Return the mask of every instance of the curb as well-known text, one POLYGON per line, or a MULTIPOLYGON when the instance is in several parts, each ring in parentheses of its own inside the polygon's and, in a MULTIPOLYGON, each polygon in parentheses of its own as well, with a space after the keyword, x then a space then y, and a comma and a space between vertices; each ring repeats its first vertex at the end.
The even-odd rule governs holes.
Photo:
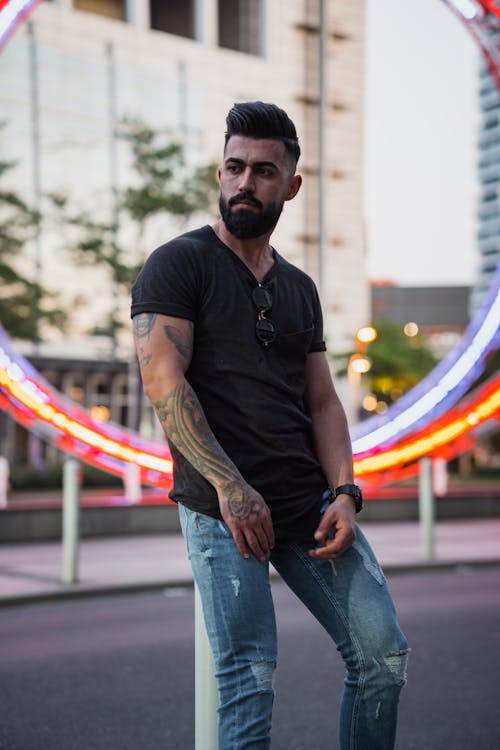
POLYGON ((23 594, 4 597, 0 597, 0 610, 20 606, 26 606, 59 601, 69 601, 81 599, 131 595, 169 590, 193 588, 194 584, 192 579, 174 581, 163 581, 126 584, 106 584, 100 585, 72 584, 60 589, 43 591, 31 594, 23 594))
MULTIPOLYGON (((151 582, 95 585, 83 584, 71 584, 61 589, 44 591, 31 594, 23 594, 4 597, 0 597, 0 610, 11 608, 48 603, 70 601, 84 599, 134 595, 162 591, 171 591, 189 589, 193 589, 194 585, 193 578, 174 581, 170 580, 151 582)), ((500 559, 496 558, 466 561, 462 560, 423 561, 419 562, 381 565, 386 576, 416 573, 441 572, 451 571, 462 572, 474 568, 488 568, 500 566, 500 559)), ((271 578, 280 578, 276 571, 271 571, 271 578)))

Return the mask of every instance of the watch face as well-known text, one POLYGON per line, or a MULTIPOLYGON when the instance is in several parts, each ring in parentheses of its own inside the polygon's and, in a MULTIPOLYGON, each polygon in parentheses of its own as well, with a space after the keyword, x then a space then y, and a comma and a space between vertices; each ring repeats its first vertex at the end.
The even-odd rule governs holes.
POLYGON ((334 492, 335 497, 341 494, 347 494, 351 496, 355 502, 356 512, 359 512, 362 508, 362 494, 361 489, 357 485, 351 484, 348 484, 337 487, 334 492))
POLYGON ((362 495, 361 490, 357 485, 352 484, 345 484, 347 485, 342 485, 336 488, 335 493, 336 495, 341 494, 347 494, 353 497, 361 499, 362 495))

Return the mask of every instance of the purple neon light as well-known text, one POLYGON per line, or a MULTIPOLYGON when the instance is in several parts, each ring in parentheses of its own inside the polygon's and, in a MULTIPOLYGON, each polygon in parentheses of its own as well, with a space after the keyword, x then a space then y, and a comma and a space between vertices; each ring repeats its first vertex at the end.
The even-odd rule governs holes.
MULTIPOLYGON (((482 372, 488 354, 500 346, 500 271, 499 267, 486 300, 461 341, 429 376, 402 398, 383 415, 373 417, 353 428, 352 432, 354 452, 358 454, 402 436, 413 429, 422 427, 432 419, 437 418, 456 403, 482 372), (424 408, 432 400, 432 407, 424 408)), ((499 19, 487 11, 479 0, 442 0, 464 22, 480 47, 500 92, 500 42, 490 33, 493 28, 500 29, 499 19)), ((72 416, 83 415, 82 422, 87 423, 89 416, 45 382, 24 358, 14 352, 7 337, 0 327, 0 342, 14 366, 19 367, 31 378, 34 388, 37 381, 41 385, 40 396, 46 388, 72 416)), ((10 36, 21 21, 41 0, 10 0, 0 11, 0 49, 4 46, 10 36)), ((108 424, 104 431, 117 440, 128 431, 108 424)), ((131 443, 151 450, 151 443, 129 433, 131 443)))
POLYGON ((0 10, 0 50, 4 47, 10 37, 14 32, 16 28, 23 20, 35 7, 42 0, 11 0, 0 10))
POLYGON ((396 435, 400 437, 412 430, 424 426, 432 414, 432 419, 436 419, 457 402, 479 376, 483 370, 488 354, 500 346, 500 267, 499 265, 485 300, 459 343, 439 364, 432 372, 384 413, 359 424, 352 429, 353 449, 355 453, 362 453, 393 439, 396 435), (425 407, 432 399, 434 403, 430 409, 425 407), (410 420, 410 414, 416 414, 415 418, 410 420), (449 388, 450 380, 454 384, 449 388), (423 408, 418 409, 420 403, 423 408))
MULTIPOLYGON (((74 420, 93 429, 97 428, 89 413, 55 388, 32 366, 30 362, 15 350, 6 332, 0 324, 0 368, 5 368, 14 379, 23 383, 26 389, 41 403, 51 403, 74 420)), ((108 421, 104 423, 98 423, 98 430, 105 437, 143 451, 152 453, 160 457, 166 457, 168 452, 165 444, 145 438, 136 432, 108 421)), ((60 432, 57 428, 42 420, 37 420, 34 428, 35 432, 52 440, 55 432, 60 432)), ((9 400, 22 410, 26 411, 26 407, 10 394, 9 400)))

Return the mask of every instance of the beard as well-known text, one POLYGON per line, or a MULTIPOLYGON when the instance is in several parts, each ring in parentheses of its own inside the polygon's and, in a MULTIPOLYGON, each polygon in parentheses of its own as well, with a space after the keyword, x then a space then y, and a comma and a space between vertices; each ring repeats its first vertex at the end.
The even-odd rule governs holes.
POLYGON ((267 233, 275 227, 281 214, 283 207, 283 203, 280 205, 274 203, 265 208, 262 203, 255 198, 252 194, 241 193, 226 201, 221 194, 219 201, 219 208, 222 219, 227 229, 234 237, 244 240, 257 238, 267 233), (243 206, 235 209, 231 208, 243 199, 252 202, 256 207, 260 209, 258 213, 243 206))

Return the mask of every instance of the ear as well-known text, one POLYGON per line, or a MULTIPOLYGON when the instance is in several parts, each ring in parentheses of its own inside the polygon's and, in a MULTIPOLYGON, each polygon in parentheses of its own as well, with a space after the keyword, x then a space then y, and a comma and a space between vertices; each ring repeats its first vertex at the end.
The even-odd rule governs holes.
POLYGON ((300 174, 295 174, 291 180, 289 191, 285 198, 286 201, 293 199, 297 194, 301 186, 302 182, 302 178, 300 174))
POLYGON ((221 181, 221 169, 220 166, 217 170, 217 179, 220 185, 221 181))

